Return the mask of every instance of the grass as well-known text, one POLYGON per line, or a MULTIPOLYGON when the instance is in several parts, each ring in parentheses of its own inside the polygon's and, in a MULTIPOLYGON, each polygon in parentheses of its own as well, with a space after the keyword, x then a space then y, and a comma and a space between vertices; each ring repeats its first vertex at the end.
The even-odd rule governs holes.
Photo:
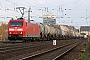
MULTIPOLYGON (((88 58, 89 53, 86 51, 82 52, 81 55, 80 60, 90 60, 89 56, 88 58)), ((85 42, 83 43, 84 47, 80 50, 86 50, 86 47, 87 43, 85 42)))
POLYGON ((81 54, 80 60, 90 60, 90 58, 87 56, 90 55, 86 52, 85 52, 81 54))
POLYGON ((6 44, 2 44, 2 46, 8 46, 6 44))
POLYGON ((0 46, 9 46, 6 44, 1 44, 0 46))

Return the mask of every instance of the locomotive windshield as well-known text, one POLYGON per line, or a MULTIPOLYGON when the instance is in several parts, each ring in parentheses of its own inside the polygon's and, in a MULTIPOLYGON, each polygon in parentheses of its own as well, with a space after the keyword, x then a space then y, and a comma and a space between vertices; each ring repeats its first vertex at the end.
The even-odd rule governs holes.
POLYGON ((23 22, 10 22, 10 26, 23 26, 23 22))

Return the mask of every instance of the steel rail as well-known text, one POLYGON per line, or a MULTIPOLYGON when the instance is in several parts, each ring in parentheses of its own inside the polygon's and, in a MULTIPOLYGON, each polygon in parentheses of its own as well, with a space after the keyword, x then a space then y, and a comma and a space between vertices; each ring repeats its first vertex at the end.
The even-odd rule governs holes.
POLYGON ((83 42, 80 42, 78 43, 64 52, 59 55, 52 60, 57 60, 64 56, 65 54, 69 52, 74 48, 83 42))
POLYGON ((33 58, 44 54, 50 52, 54 51, 58 49, 60 49, 64 47, 68 46, 74 43, 76 42, 74 42, 72 43, 71 43, 64 45, 51 49, 40 53, 29 56, 21 59, 19 60, 24 60, 33 59, 33 58))

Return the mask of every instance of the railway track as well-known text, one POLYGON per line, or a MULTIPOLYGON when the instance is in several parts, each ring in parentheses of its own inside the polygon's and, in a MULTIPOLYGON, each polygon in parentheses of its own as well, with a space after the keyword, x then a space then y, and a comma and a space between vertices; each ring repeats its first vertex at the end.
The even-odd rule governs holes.
POLYGON ((12 41, 6 40, 4 41, 0 41, 0 43, 23 43, 23 41, 16 40, 18 41, 12 41))
POLYGON ((15 55, 19 55, 23 53, 19 51, 30 49, 28 50, 32 49, 30 50, 37 48, 38 47, 50 45, 47 43, 40 43, 42 44, 38 43, 35 42, 30 44, 29 43, 25 44, 27 43, 22 44, 18 44, 14 46, 6 46, 2 48, 0 48, 0 60, 3 60, 9 58, 11 57, 9 56, 14 57, 15 55), (11 54, 15 53, 14 54, 14 55, 11 54))
POLYGON ((36 43, 28 44, 30 43, 24 44, 26 43, 22 44, 18 44, 13 46, 9 46, 1 48, 0 49, 0 53, 11 52, 24 49, 33 48, 43 46, 49 45, 50 44, 42 43, 44 44, 39 44, 35 42, 36 43))
POLYGON ((8 41, 0 41, 0 49, 2 47, 13 46, 21 44, 23 44, 23 42, 21 41, 10 41, 6 40, 8 41))
POLYGON ((20 59, 21 60, 60 60, 60 58, 64 56, 66 53, 70 52, 70 50, 71 50, 80 44, 82 42, 77 42, 76 44, 75 42, 73 43, 68 44, 58 47, 54 48, 50 50, 46 51, 36 54, 30 56, 20 59), (58 52, 59 52, 59 54, 55 54, 58 52), (74 43, 75 43, 75 44, 74 45, 74 43), (62 51, 63 51, 63 52, 62 53, 62 51), (55 55, 56 55, 56 56, 55 57, 55 55))
POLYGON ((55 48, 56 50, 60 48, 58 47, 63 48, 63 46, 67 45, 67 46, 76 42, 75 40, 73 41, 65 40, 67 41, 58 41, 56 46, 54 46, 52 45, 52 41, 44 42, 37 42, 27 43, 15 44, 14 46, 12 45, 10 46, 0 47, 0 60, 13 60, 11 59, 16 60, 22 59, 26 56, 30 56, 43 52, 47 52, 48 54, 48 51, 53 50, 53 52, 55 48), (68 45, 67 43, 68 41, 68 45), (57 47, 57 48, 56 49, 56 47, 57 47))
POLYGON ((83 42, 78 42, 80 43, 77 43, 65 51, 59 55, 54 58, 53 60, 59 60, 63 57, 66 56, 64 55, 68 53, 77 46, 83 42))

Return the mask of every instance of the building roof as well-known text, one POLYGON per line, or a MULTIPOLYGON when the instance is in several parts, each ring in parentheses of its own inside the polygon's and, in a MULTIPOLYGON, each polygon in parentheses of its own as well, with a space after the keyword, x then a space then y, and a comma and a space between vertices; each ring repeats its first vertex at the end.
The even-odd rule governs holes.
POLYGON ((90 26, 81 26, 80 29, 80 31, 90 31, 90 26))

